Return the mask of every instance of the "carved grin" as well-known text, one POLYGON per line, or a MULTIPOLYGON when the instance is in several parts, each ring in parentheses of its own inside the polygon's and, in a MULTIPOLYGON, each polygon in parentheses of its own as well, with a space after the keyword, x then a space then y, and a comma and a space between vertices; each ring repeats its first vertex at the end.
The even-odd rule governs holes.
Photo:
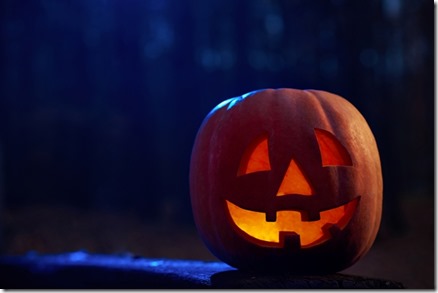
POLYGON ((320 219, 316 221, 302 221, 302 212, 289 210, 283 211, 277 211, 277 216, 276 221, 272 222, 266 221, 266 214, 261 212, 256 212, 244 209, 226 200, 227 207, 233 222, 240 230, 254 242, 264 245, 274 247, 283 247, 293 245, 303 248, 308 248, 322 243, 330 239, 339 232, 345 228, 350 221, 357 207, 360 197, 357 197, 347 203, 334 208, 319 212, 320 219))

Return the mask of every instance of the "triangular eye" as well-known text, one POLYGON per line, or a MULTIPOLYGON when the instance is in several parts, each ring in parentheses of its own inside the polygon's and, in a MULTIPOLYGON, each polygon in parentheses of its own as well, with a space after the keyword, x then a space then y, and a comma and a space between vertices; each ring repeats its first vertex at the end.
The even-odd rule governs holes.
POLYGON ((338 140, 333 134, 325 130, 315 128, 315 133, 318 143, 321 155, 322 162, 322 166, 352 166, 352 160, 347 150, 338 140))
POLYGON ((255 141, 248 147, 242 157, 237 174, 239 176, 255 172, 262 171, 267 171, 271 170, 269 158, 268 145, 268 141, 267 137, 263 136, 255 141))

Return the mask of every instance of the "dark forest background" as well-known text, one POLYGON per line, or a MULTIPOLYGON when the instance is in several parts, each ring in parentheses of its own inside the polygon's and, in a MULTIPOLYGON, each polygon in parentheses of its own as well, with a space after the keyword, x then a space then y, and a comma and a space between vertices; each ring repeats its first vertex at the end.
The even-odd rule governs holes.
MULTIPOLYGON (((0 192, 5 225, 3 253, 21 252, 7 240, 25 228, 13 215, 28 215, 33 207, 70 207, 83 212, 127 213, 151 224, 165 221, 193 227, 189 194, 188 175, 191 150, 196 133, 205 115, 221 101, 256 89, 286 87, 302 89, 308 88, 326 90, 345 97, 361 111, 375 135, 381 155, 384 179, 384 225, 392 233, 404 233, 407 220, 400 207, 401 198, 422 196, 434 199, 434 6, 427 0, 314 1, 220 0, 207 1, 193 0, 34 0, 2 0, 0 4, 0 192)), ((29 249, 37 248, 20 244, 29 249)))

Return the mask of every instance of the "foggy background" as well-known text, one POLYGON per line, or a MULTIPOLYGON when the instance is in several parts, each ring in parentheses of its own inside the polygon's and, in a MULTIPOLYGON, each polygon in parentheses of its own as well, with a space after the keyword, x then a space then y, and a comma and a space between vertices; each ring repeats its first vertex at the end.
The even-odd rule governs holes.
POLYGON ((0 254, 18 255, 33 251, 39 253, 57 253, 82 249, 98 253, 130 253, 148 257, 166 257, 215 260, 197 236, 191 213, 188 177, 191 149, 199 126, 209 111, 223 100, 257 89, 282 87, 325 90, 342 96, 356 106, 366 119, 375 135, 381 156, 384 182, 384 204, 382 226, 375 244, 370 253, 345 273, 392 279, 417 288, 432 288, 434 282, 434 6, 427 0, 316 1, 148 0, 34 0, 3 0, 0 4, 0 228, 0 254))

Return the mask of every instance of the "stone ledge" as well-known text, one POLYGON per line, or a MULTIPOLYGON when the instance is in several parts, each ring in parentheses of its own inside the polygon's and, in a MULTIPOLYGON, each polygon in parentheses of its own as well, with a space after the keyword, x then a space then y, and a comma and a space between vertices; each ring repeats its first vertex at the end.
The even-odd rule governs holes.
POLYGON ((367 289, 382 288, 392 288, 399 289, 404 288, 401 283, 393 281, 341 274, 335 274, 315 276, 299 276, 286 273, 275 273, 270 274, 244 271, 237 270, 221 262, 165 259, 152 259, 129 255, 113 255, 91 254, 81 251, 69 253, 52 255, 39 255, 32 253, 22 256, 0 256, 0 287, 7 289, 174 289, 191 288, 268 289, 288 288, 299 289, 310 288, 314 289, 325 288, 362 288, 367 289))

